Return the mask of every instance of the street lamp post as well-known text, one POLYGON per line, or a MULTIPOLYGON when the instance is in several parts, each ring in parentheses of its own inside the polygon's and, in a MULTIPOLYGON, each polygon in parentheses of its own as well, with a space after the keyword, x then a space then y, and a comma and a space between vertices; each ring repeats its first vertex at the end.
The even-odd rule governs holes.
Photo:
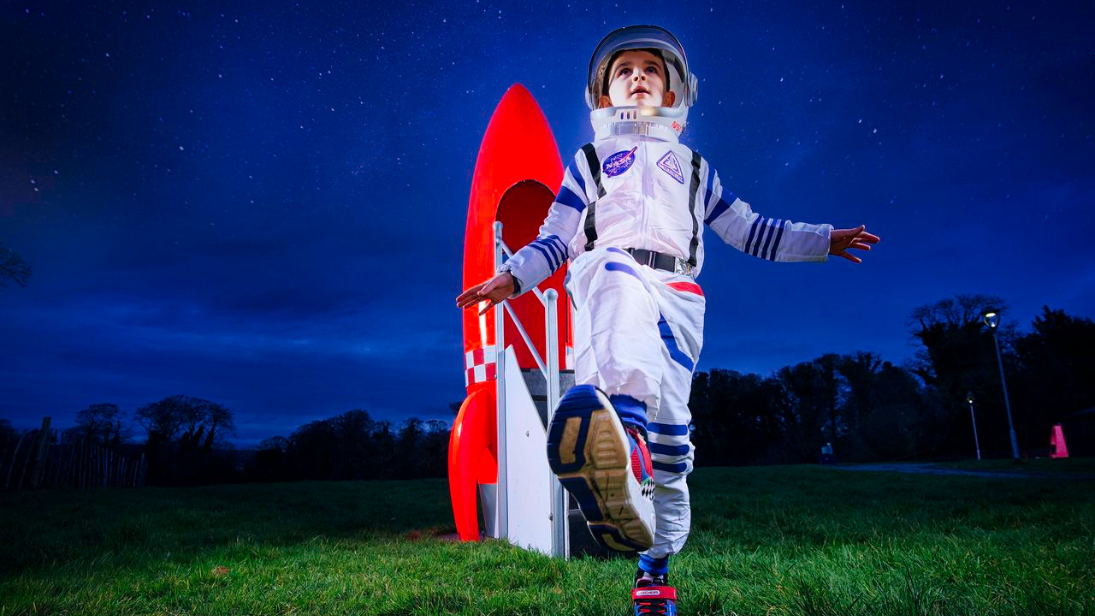
POLYGON ((1008 393, 1006 385, 1006 380, 997 335, 997 329, 1000 320, 999 311, 993 308, 987 308, 983 315, 984 322, 989 326, 992 333, 1000 372, 1009 427, 1010 437, 1014 459, 1019 461, 1020 455, 1017 440, 1013 424, 1008 393))
POLYGON ((973 403, 974 401, 974 397, 971 391, 967 393, 967 401, 970 407, 972 424, 973 424, 973 431, 975 439, 975 444, 977 459, 979 462, 981 459, 981 451, 979 446, 979 442, 973 403))

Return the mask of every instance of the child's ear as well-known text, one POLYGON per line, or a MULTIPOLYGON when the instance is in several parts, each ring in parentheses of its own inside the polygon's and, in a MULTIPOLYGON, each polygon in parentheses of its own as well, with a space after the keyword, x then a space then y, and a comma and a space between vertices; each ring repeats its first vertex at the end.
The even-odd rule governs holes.
POLYGON ((609 96, 602 95, 599 99, 599 108, 606 108, 612 106, 611 100, 609 96))
POLYGON ((664 94, 663 99, 663 107, 672 107, 675 101, 675 94, 673 91, 669 91, 664 94))

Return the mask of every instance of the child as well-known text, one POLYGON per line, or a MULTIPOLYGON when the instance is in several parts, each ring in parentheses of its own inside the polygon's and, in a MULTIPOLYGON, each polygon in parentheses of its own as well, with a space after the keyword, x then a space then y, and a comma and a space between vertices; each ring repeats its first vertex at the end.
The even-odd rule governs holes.
POLYGON ((815 225, 762 217, 723 186, 705 158, 677 141, 696 96, 696 83, 678 39, 657 26, 631 26, 611 32, 597 47, 588 69, 587 96, 596 137, 568 164, 563 184, 535 241, 518 251, 491 280, 467 289, 456 300, 465 309, 487 299, 491 306, 534 287, 570 258, 566 287, 574 304, 575 386, 563 396, 548 431, 548 461, 563 485, 574 495, 595 538, 609 549, 642 551, 632 591, 636 614, 675 613, 676 590, 668 584, 669 557, 682 549, 691 527, 687 477, 693 462, 688 402, 693 371, 701 349, 705 298, 695 280, 703 266, 702 222, 737 249, 771 261, 825 261, 829 253, 860 263, 847 249, 867 250, 880 239, 860 228, 836 230, 830 225, 815 225))

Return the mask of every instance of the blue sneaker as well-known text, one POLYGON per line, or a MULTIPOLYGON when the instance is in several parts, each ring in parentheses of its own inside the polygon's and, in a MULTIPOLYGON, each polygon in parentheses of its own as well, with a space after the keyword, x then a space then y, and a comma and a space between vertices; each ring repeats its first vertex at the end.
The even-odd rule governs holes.
POLYGON ((579 385, 570 389, 561 400, 549 427, 547 445, 549 465, 562 484, 575 498, 594 538, 606 548, 618 551, 642 551, 650 548, 654 543, 655 517, 653 504, 654 486, 652 465, 644 434, 635 429, 625 429, 607 396, 592 385, 579 385))
POLYGON ((664 577, 655 577, 654 579, 642 578, 637 579, 632 591, 632 598, 635 616, 673 616, 677 615, 676 602, 676 589, 668 584, 664 577))

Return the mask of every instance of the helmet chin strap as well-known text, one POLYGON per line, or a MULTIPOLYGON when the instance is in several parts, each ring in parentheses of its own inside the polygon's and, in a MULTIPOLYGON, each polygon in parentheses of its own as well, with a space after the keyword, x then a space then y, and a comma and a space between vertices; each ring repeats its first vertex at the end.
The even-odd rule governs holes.
POLYGON ((687 123, 688 108, 682 105, 677 107, 608 107, 593 110, 589 116, 595 132, 595 140, 617 135, 646 135, 668 141, 677 142, 687 123))

